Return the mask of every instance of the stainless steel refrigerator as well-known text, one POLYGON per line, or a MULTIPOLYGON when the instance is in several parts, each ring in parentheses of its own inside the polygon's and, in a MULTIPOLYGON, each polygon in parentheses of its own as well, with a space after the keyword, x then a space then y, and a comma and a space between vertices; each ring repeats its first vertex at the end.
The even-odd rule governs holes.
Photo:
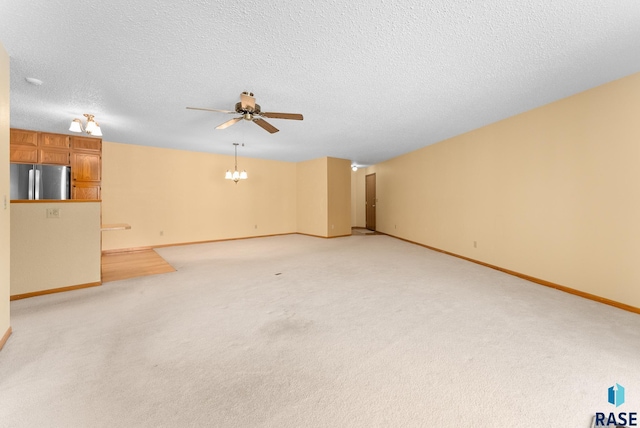
POLYGON ((10 166, 10 196, 11 200, 27 199, 31 200, 44 199, 61 200, 70 199, 70 167, 57 165, 25 164, 18 164, 12 163, 10 166))

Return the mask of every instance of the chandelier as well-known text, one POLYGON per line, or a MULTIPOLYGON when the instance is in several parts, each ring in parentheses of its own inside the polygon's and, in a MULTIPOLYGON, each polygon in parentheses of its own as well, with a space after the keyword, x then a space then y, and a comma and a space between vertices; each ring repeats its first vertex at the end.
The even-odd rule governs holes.
POLYGON ((72 121, 70 126, 69 131, 79 133, 83 131, 90 135, 98 137, 102 136, 101 130, 99 126, 94 119, 94 115, 88 114, 84 114, 87 122, 83 129, 82 120, 77 118, 72 121))
POLYGON ((237 147, 240 143, 233 143, 234 147, 235 154, 234 156, 235 162, 234 171, 227 170, 225 175, 225 179, 232 180, 237 184, 238 181, 241 180, 247 179, 247 173, 244 169, 242 172, 238 172, 237 165, 237 147))

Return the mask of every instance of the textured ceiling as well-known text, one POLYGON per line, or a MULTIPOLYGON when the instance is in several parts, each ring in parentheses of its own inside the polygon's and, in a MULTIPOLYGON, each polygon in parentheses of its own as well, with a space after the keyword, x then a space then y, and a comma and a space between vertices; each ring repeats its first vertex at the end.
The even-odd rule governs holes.
POLYGON ((233 153, 233 142, 246 143, 239 156, 298 161, 328 156, 350 159, 359 166, 373 164, 640 71, 640 2, 636 0, 496 0, 491 2, 438 0, 313 0, 302 2, 275 0, 216 1, 204 0, 169 2, 163 0, 101 1, 42 0, 38 1, 0 0, 0 40, 11 57, 11 127, 66 133, 71 119, 86 113, 95 114, 107 141, 228 154, 233 153), (269 119, 281 132, 272 135, 245 120, 225 130, 213 129, 233 116, 217 113, 187 110, 186 106, 232 110, 242 91, 252 91, 264 111, 304 113, 304 122, 269 119), (43 80, 41 87, 26 83, 26 76, 43 80))

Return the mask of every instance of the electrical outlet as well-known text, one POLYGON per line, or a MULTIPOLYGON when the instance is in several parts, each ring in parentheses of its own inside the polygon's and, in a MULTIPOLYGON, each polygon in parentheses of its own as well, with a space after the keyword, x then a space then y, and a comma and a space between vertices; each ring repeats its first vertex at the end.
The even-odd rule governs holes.
POLYGON ((4 195, 3 200, 3 204, 5 211, 7 208, 7 197, 8 196, 4 195))
POLYGON ((60 209, 58 208, 47 208, 46 211, 46 217, 49 218, 60 218, 60 209))
POLYGON ((253 227, 256 229, 258 228, 257 224, 253 227))
POLYGON ((477 241, 473 241, 473 244, 474 248, 477 248, 477 241))
POLYGON ((163 236, 164 235, 164 231, 161 230, 159 233, 160 236, 163 236))

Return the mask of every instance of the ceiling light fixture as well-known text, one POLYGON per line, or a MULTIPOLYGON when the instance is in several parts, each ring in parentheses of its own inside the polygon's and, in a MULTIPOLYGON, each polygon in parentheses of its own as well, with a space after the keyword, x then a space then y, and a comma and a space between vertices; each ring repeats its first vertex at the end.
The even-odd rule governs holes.
POLYGON ((25 80, 29 83, 36 86, 39 86, 43 84, 43 81, 40 80, 35 78, 30 77, 26 77, 25 80))
POLYGON ((98 124, 94 119, 94 115, 88 114, 84 114, 87 122, 83 129, 82 120, 77 118, 72 121, 70 126, 69 131, 79 133, 84 131, 90 135, 98 137, 102 136, 101 130, 98 124))
POLYGON ((244 169, 242 172, 238 172, 237 167, 237 147, 240 143, 233 143, 234 147, 235 155, 234 154, 235 163, 234 170, 233 174, 230 170, 227 170, 225 175, 225 179, 232 180, 237 184, 238 181, 241 180, 247 179, 247 173, 244 169))
POLYGON ((352 171, 356 172, 358 170, 358 166, 354 164, 354 165, 351 166, 352 171))

